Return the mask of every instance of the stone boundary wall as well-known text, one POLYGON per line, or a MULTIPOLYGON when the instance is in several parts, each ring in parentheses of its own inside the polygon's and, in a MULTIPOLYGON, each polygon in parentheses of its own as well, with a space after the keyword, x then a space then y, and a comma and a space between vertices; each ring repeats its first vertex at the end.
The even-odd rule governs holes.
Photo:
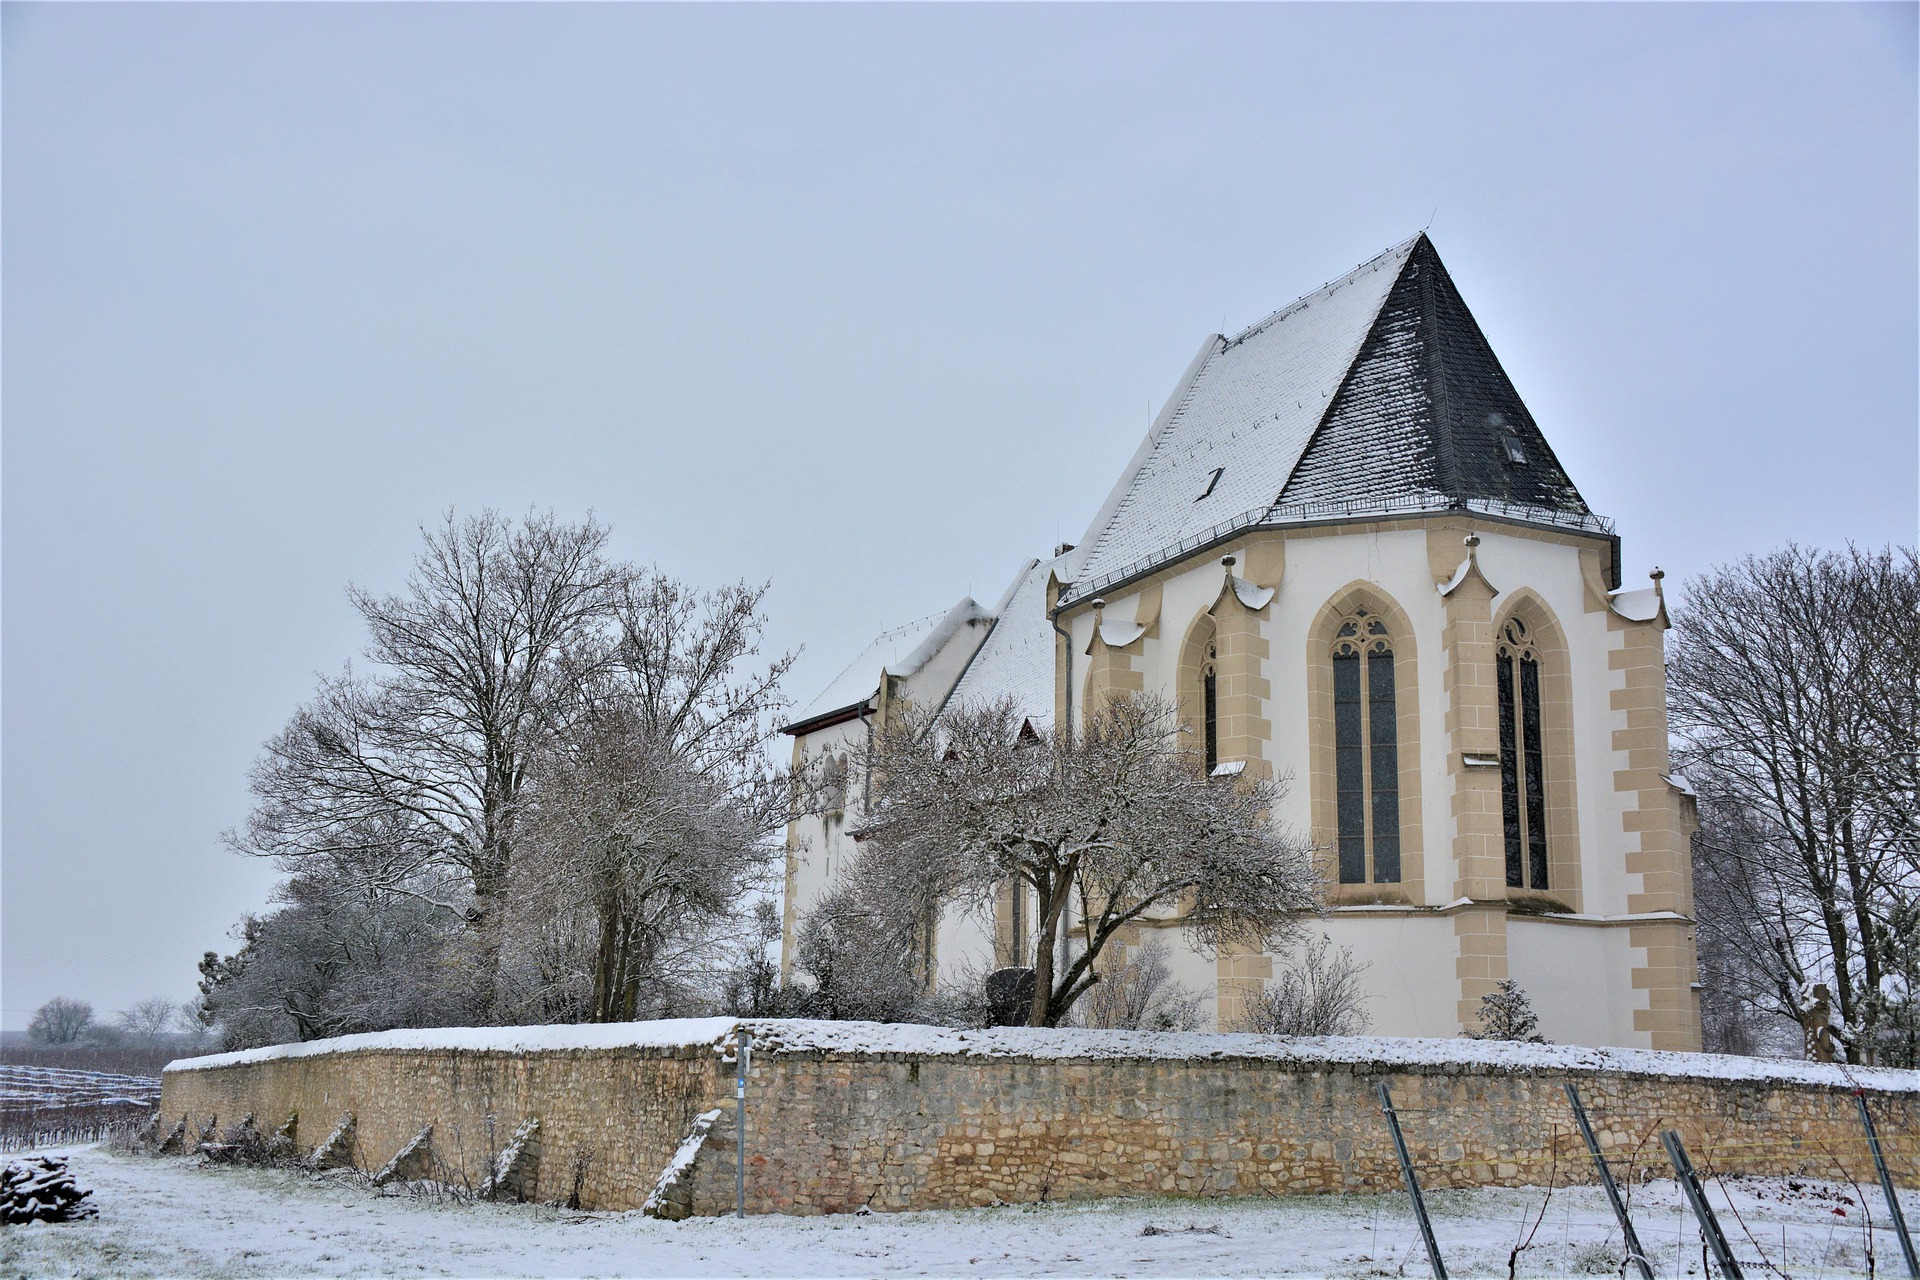
POLYGON ((1679 1129, 1698 1167, 1718 1173, 1792 1174, 1873 1181, 1853 1094, 1868 1096, 1897 1181, 1920 1188, 1920 1075, 1667 1053, 1392 1039, 1280 1040, 1256 1036, 1005 1030, 968 1033, 916 1027, 710 1019, 607 1027, 397 1032, 173 1063, 165 1072, 161 1118, 196 1133, 253 1119, 266 1132, 297 1114, 296 1146, 307 1151, 353 1116, 351 1164, 378 1171, 431 1126, 430 1157, 415 1148, 410 1166, 438 1179, 550 1202, 579 1196, 592 1209, 641 1209, 671 1217, 730 1212, 734 1202, 733 1033, 744 1026, 753 1037, 747 1107, 748 1211, 799 1213, 939 1208, 1121 1195, 1217 1196, 1399 1190, 1402 1184, 1375 1088, 1389 1084, 1425 1187, 1591 1182, 1593 1173, 1561 1087, 1574 1082, 1616 1167, 1667 1171, 1657 1132, 1679 1129))

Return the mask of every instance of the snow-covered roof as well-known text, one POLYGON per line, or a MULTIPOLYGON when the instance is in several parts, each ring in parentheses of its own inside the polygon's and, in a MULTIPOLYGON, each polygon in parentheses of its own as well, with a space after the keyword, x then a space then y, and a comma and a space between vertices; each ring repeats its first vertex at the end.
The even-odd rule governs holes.
POLYGON ((1209 338, 1082 541, 1090 551, 1066 598, 1076 602, 1129 575, 1189 553, 1245 527, 1341 515, 1464 507, 1507 517, 1610 531, 1583 503, 1497 361, 1424 233, 1387 251, 1232 338, 1209 338))
POLYGON ((1920 1072, 1723 1055, 1465 1039, 1370 1037, 1280 1037, 1245 1033, 1153 1032, 1018 1028, 968 1030, 912 1024, 720 1017, 587 1025, 399 1030, 177 1060, 166 1071, 196 1070, 341 1052, 456 1051, 531 1053, 624 1048, 708 1048, 729 1060, 740 1029, 749 1033, 754 1054, 834 1053, 852 1056, 973 1057, 1049 1060, 1242 1060, 1296 1065, 1304 1069, 1338 1065, 1354 1071, 1447 1070, 1523 1070, 1577 1073, 1611 1072, 1666 1077, 1793 1083, 1850 1090, 1856 1087, 1891 1093, 1920 1093, 1920 1072))
POLYGON ((947 705, 991 703, 1009 697, 1023 716, 1042 729, 1051 723, 1054 699, 1055 634, 1047 614, 1046 586, 1054 567, 1074 555, 1070 552, 1056 559, 1029 561, 1016 578, 1002 602, 994 626, 958 681, 947 705))
POLYGON ((791 721, 788 728, 869 700, 877 694, 882 673, 906 677, 917 673, 960 628, 971 622, 989 620, 991 616, 968 596, 946 612, 934 614, 882 633, 828 686, 791 721))

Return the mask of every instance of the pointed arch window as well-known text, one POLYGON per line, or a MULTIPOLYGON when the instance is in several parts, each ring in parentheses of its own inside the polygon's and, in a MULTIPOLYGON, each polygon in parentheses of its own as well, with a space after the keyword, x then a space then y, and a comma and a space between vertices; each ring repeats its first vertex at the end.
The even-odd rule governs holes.
POLYGON ((1503 626, 1496 654, 1499 711, 1502 812, 1507 885, 1546 891, 1549 885, 1539 654, 1525 621, 1514 617, 1503 626))
POLYGON ((1367 609, 1356 609, 1337 629, 1332 647, 1334 695, 1334 731, 1339 882, 1343 883, 1396 883, 1401 879, 1396 685, 1392 636, 1385 622, 1367 609))
POLYGON ((1208 642, 1201 672, 1203 733, 1205 768, 1206 776, 1212 776, 1219 763, 1219 752, 1217 684, 1217 648, 1214 642, 1208 642))

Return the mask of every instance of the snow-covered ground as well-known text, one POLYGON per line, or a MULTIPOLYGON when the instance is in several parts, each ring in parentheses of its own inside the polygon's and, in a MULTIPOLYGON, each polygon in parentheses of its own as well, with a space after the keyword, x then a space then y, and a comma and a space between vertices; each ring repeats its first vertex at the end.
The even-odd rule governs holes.
POLYGON ((152 1106, 158 1104, 161 1088, 160 1078, 41 1066, 0 1064, 0 1107, 45 1109, 120 1104, 152 1106))
MULTIPOLYGON (((226 1276, 387 1275, 516 1276, 966 1276, 1425 1275, 1426 1262, 1403 1195, 1217 1201, 1125 1200, 889 1215, 660 1221, 633 1214, 572 1213, 545 1207, 454 1203, 400 1194, 375 1194, 346 1172, 322 1176, 208 1166, 195 1158, 149 1158, 84 1147, 70 1151, 79 1180, 93 1187, 100 1217, 82 1223, 8 1228, 0 1234, 0 1275, 226 1276)), ((1523 1275, 1619 1274, 1619 1236, 1597 1188, 1498 1190, 1429 1193, 1439 1241, 1452 1275, 1507 1275, 1509 1250, 1540 1220, 1516 1268, 1523 1275)), ((1751 1178, 1709 1189, 1750 1275, 1775 1274, 1759 1257, 1797 1278, 1867 1274, 1865 1221, 1885 1224, 1877 1188, 1751 1178)), ((1635 1221, 1661 1276, 1704 1276, 1699 1239, 1670 1182, 1655 1182, 1634 1190, 1635 1221)), ((1899 1250, 1890 1231, 1874 1230, 1878 1272, 1899 1274, 1899 1250)), ((1920 1223, 1920 1193, 1905 1198, 1907 1218, 1920 1223)))

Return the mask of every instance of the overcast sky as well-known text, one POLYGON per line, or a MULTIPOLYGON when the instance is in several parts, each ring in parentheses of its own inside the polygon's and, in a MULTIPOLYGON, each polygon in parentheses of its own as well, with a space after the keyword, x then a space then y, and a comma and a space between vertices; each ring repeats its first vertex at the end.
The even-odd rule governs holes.
POLYGON ((1589 504, 1619 521, 1630 579, 1659 563, 1677 578, 1786 542, 1912 541, 1917 527, 1915 6, 697 7, 8 5, 4 25, 4 1026, 61 993, 113 1010, 147 994, 190 995, 198 956, 266 898, 274 872, 221 850, 219 834, 246 814, 245 772, 265 737, 362 643, 344 586, 397 587, 424 521, 450 505, 601 514, 622 553, 695 581, 771 580, 772 643, 805 648, 790 692, 803 704, 877 631, 973 596, 991 603, 1023 559, 1077 538, 1205 334, 1241 327, 1427 225, 1458 286, 1589 504))

